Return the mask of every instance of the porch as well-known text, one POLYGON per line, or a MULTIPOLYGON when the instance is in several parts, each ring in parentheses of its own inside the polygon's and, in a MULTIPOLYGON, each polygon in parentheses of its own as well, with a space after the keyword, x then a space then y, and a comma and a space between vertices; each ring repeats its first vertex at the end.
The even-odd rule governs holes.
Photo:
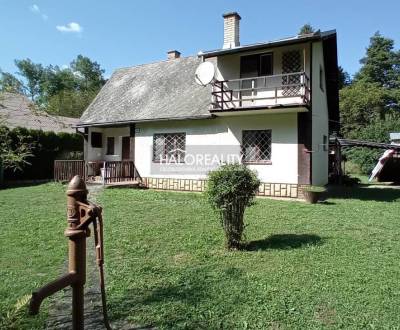
POLYGON ((70 181, 75 175, 79 175, 84 178, 86 183, 96 183, 106 185, 139 185, 142 183, 142 179, 133 161, 95 161, 73 160, 54 160, 54 180, 64 182, 70 181))

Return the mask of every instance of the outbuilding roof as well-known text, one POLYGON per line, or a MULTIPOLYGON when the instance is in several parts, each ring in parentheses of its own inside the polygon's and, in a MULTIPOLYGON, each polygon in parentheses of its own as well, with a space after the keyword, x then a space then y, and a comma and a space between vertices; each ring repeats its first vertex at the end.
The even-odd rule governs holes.
POLYGON ((158 120, 175 120, 193 118, 207 118, 212 117, 207 110, 211 100, 211 91, 210 86, 203 87, 195 84, 195 70, 202 60, 196 57, 185 57, 116 70, 81 117, 79 126, 90 126, 95 125, 104 126, 108 124, 112 124, 158 120))
POLYGON ((32 129, 47 131, 71 133, 75 133, 75 129, 73 127, 78 123, 79 119, 67 117, 50 115, 43 111, 36 110, 34 104, 24 95, 12 93, 0 93, 0 124, 3 124, 10 128, 22 127, 32 129))

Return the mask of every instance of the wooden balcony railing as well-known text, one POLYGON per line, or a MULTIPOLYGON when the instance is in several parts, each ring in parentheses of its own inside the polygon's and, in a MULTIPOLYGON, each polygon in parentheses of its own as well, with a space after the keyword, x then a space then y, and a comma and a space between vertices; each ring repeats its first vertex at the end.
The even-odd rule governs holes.
POLYGON ((230 110, 257 107, 268 107, 276 105, 291 105, 295 104, 304 105, 308 105, 310 101, 310 81, 305 72, 297 72, 284 74, 265 76, 237 79, 218 81, 213 84, 212 93, 212 110, 230 110))
POLYGON ((100 182, 104 184, 132 181, 142 182, 142 178, 137 170, 133 161, 94 161, 72 160, 55 160, 54 165, 54 181, 70 181, 75 175, 79 175, 85 179, 85 181, 94 182, 100 182))

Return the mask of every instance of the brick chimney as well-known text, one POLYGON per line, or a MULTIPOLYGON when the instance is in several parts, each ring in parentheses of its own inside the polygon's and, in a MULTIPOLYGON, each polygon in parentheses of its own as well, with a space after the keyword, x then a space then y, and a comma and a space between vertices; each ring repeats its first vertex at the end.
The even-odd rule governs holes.
POLYGON ((175 50, 171 50, 167 52, 168 56, 168 60, 170 60, 180 58, 181 53, 179 51, 175 50))
POLYGON ((223 14, 224 22, 224 38, 223 49, 232 48, 240 46, 239 33, 239 22, 241 19, 240 15, 236 12, 231 12, 223 14))

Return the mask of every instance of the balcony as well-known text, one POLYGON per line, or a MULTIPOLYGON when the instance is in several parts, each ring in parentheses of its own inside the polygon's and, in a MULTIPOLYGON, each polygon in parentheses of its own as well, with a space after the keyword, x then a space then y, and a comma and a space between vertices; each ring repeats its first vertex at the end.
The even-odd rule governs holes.
POLYGON ((297 106, 307 108, 310 102, 310 80, 304 72, 282 74, 220 81, 215 82, 212 87, 212 100, 210 112, 217 114, 220 112, 227 112, 241 110, 262 109, 266 109, 297 106))

